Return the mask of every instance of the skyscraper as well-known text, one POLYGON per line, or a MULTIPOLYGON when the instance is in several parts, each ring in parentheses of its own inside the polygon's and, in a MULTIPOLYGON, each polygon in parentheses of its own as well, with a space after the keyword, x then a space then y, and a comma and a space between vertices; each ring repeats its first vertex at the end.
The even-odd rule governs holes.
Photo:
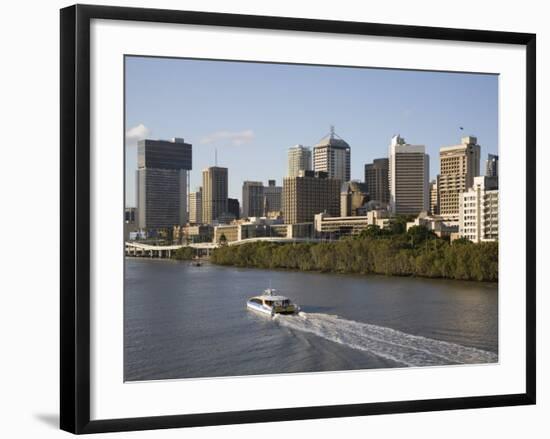
POLYGON ((498 177, 499 172, 499 156, 497 155, 492 154, 488 154, 488 158, 486 161, 486 165, 485 176, 490 177, 498 177))
POLYGON ((340 217, 358 216, 360 208, 364 206, 369 201, 369 197, 366 184, 358 181, 350 181, 342 184, 340 199, 340 217))
POLYGON ((429 188, 428 184, 429 168, 429 157, 425 152, 425 145, 414 145, 406 144, 405 139, 397 135, 392 138, 389 154, 389 174, 390 196, 390 208, 393 213, 407 215, 417 215, 423 211, 428 211, 429 207, 429 188))
POLYGON ((260 217, 263 215, 264 205, 264 187, 262 182, 258 181, 244 181, 242 188, 243 218, 256 217, 260 217))
POLYGON ((197 191, 193 192, 190 192, 189 197, 189 222, 193 224, 198 224, 202 223, 202 187, 199 187, 197 191))
POLYGON ((439 215, 440 212, 439 207, 440 203, 439 198, 439 175, 437 175, 436 179, 432 180, 429 185, 430 201, 430 206, 429 213, 432 215, 439 215))
POLYGON ((474 177, 479 176, 480 166, 480 147, 477 143, 477 138, 472 136, 462 137, 460 145, 449 146, 440 148, 440 178, 439 185, 440 215, 447 219, 454 220, 458 220, 459 210, 460 194, 468 190, 473 185, 474 177))
POLYGON ((192 145, 184 142, 182 138, 175 138, 170 141, 145 139, 138 142, 137 198, 138 216, 138 227, 151 230, 170 228, 176 225, 184 225, 187 220, 187 201, 188 171, 192 169, 192 145))
POLYGON ((375 200, 384 203, 389 203, 390 194, 389 189, 389 160, 386 158, 373 159, 372 164, 365 164, 365 180, 366 188, 371 200, 375 200))
POLYGON ((211 224, 224 214, 228 212, 228 168, 214 166, 207 168, 202 171, 203 188, 202 199, 202 223, 211 224))
POLYGON ((268 180, 268 186, 265 186, 263 190, 264 192, 264 204, 263 206, 264 210, 263 214, 267 217, 268 212, 274 212, 282 210, 282 186, 276 186, 276 180, 268 180))
POLYGON ((232 198, 228 198, 228 213, 233 216, 234 216, 235 220, 240 218, 240 207, 239 200, 237 199, 232 198))
POLYGON ((313 156, 313 166, 315 171, 327 172, 329 178, 333 178, 341 180, 341 182, 346 182, 350 181, 351 149, 349 144, 334 133, 334 127, 331 126, 330 134, 325 137, 314 147, 313 156))
POLYGON ((340 212, 340 196, 341 180, 337 179, 329 178, 327 173, 315 171, 300 171, 298 176, 292 177, 285 177, 283 180, 283 215, 285 224, 294 224, 308 222, 313 222, 315 214, 326 212, 331 216, 338 216, 340 212))
POLYGON ((298 176, 299 170, 312 170, 312 156, 311 149, 307 148, 302 145, 297 145, 292 147, 288 151, 288 176, 293 177, 298 176))

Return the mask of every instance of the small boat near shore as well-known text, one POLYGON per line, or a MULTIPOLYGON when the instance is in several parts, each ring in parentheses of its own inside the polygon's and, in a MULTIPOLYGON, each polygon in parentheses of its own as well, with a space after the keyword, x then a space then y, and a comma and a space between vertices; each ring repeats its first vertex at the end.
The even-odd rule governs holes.
POLYGON ((300 311, 300 307, 292 302, 288 297, 277 294, 277 291, 271 288, 267 288, 262 295, 251 297, 247 302, 247 309, 249 309, 261 313, 273 316, 277 314, 296 314, 300 311))

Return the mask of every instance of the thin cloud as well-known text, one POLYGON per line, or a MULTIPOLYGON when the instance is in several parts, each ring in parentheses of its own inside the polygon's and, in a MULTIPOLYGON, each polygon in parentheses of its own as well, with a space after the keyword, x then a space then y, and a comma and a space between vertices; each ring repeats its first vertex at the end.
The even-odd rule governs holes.
POLYGON ((228 142, 232 145, 237 146, 245 144, 251 142, 255 137, 253 130, 247 129, 249 130, 237 131, 219 131, 209 134, 201 139, 199 143, 205 144, 220 143, 224 143, 228 142))
POLYGON ((150 134, 150 130, 142 123, 130 128, 126 132, 126 139, 127 143, 134 143, 140 140, 147 138, 150 134))

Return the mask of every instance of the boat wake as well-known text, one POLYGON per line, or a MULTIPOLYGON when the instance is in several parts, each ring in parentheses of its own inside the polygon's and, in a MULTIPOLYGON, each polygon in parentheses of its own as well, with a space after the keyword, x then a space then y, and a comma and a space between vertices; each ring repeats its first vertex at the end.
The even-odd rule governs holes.
POLYGON ((457 344, 409 334, 386 327, 343 319, 334 315, 300 312, 299 315, 292 316, 286 315, 275 315, 274 320, 280 325, 290 329, 314 334, 328 340, 347 346, 351 348, 368 352, 403 365, 412 367, 457 364, 470 364, 493 363, 498 361, 498 354, 457 344))

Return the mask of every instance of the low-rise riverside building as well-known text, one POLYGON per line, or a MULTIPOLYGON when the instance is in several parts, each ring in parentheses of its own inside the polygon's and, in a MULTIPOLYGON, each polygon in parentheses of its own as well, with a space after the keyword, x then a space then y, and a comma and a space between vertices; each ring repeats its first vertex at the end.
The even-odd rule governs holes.
POLYGON ((299 223, 295 224, 272 224, 266 227, 266 237, 274 238, 297 239, 310 239, 314 237, 313 228, 313 223, 299 223))
POLYGON ((242 220, 241 224, 261 224, 268 225, 279 224, 283 224, 284 222, 282 218, 283 217, 277 216, 279 217, 269 217, 261 216, 263 217, 257 216, 259 217, 251 217, 247 219, 249 220, 243 221, 242 220))
POLYGON ((449 220, 439 216, 430 216, 421 214, 412 222, 407 222, 406 227, 407 231, 414 226, 421 226, 425 227, 436 235, 441 238, 445 238, 450 237, 459 231, 459 225, 458 221, 449 220))
POLYGON ((262 217, 253 217, 252 221, 242 222, 237 221, 228 225, 219 225, 214 227, 213 232, 213 242, 219 243, 222 235, 225 235, 226 242, 231 242, 257 238, 309 239, 313 237, 313 223, 283 224, 281 219, 273 220, 262 217))
POLYGON ((191 242, 197 243, 202 242, 208 242, 212 241, 213 234, 214 230, 213 226, 204 224, 202 225, 188 225, 182 228, 181 234, 181 238, 186 241, 191 242))
POLYGON ((269 236, 269 231, 268 233, 269 226, 265 224, 259 223, 250 223, 246 224, 238 224, 238 241, 242 240, 247 239, 264 237, 269 236))
POLYGON ((364 216, 331 217, 324 213, 316 214, 314 223, 316 235, 321 238, 337 239, 346 236, 354 236, 358 235, 364 230, 373 225, 382 228, 388 227, 390 220, 388 210, 374 210, 369 212, 364 216))
POLYGON ((224 236, 226 242, 232 242, 238 240, 239 230, 239 225, 235 224, 230 224, 226 225, 220 225, 214 226, 213 242, 218 243, 222 242, 222 236, 224 236))
POLYGON ((468 239, 473 242, 477 243, 485 241, 494 241, 498 240, 498 211, 499 207, 498 194, 498 177, 491 177, 481 176, 474 178, 474 184, 468 191, 461 194, 460 202, 459 225, 459 231, 460 237, 468 239))
POLYGON ((288 224, 274 224, 269 227, 269 237, 285 238, 289 238, 289 232, 290 228, 288 224))
POLYGON ((314 237, 314 226, 313 222, 306 222, 303 223, 288 224, 287 235, 288 238, 304 239, 308 239, 314 237))

